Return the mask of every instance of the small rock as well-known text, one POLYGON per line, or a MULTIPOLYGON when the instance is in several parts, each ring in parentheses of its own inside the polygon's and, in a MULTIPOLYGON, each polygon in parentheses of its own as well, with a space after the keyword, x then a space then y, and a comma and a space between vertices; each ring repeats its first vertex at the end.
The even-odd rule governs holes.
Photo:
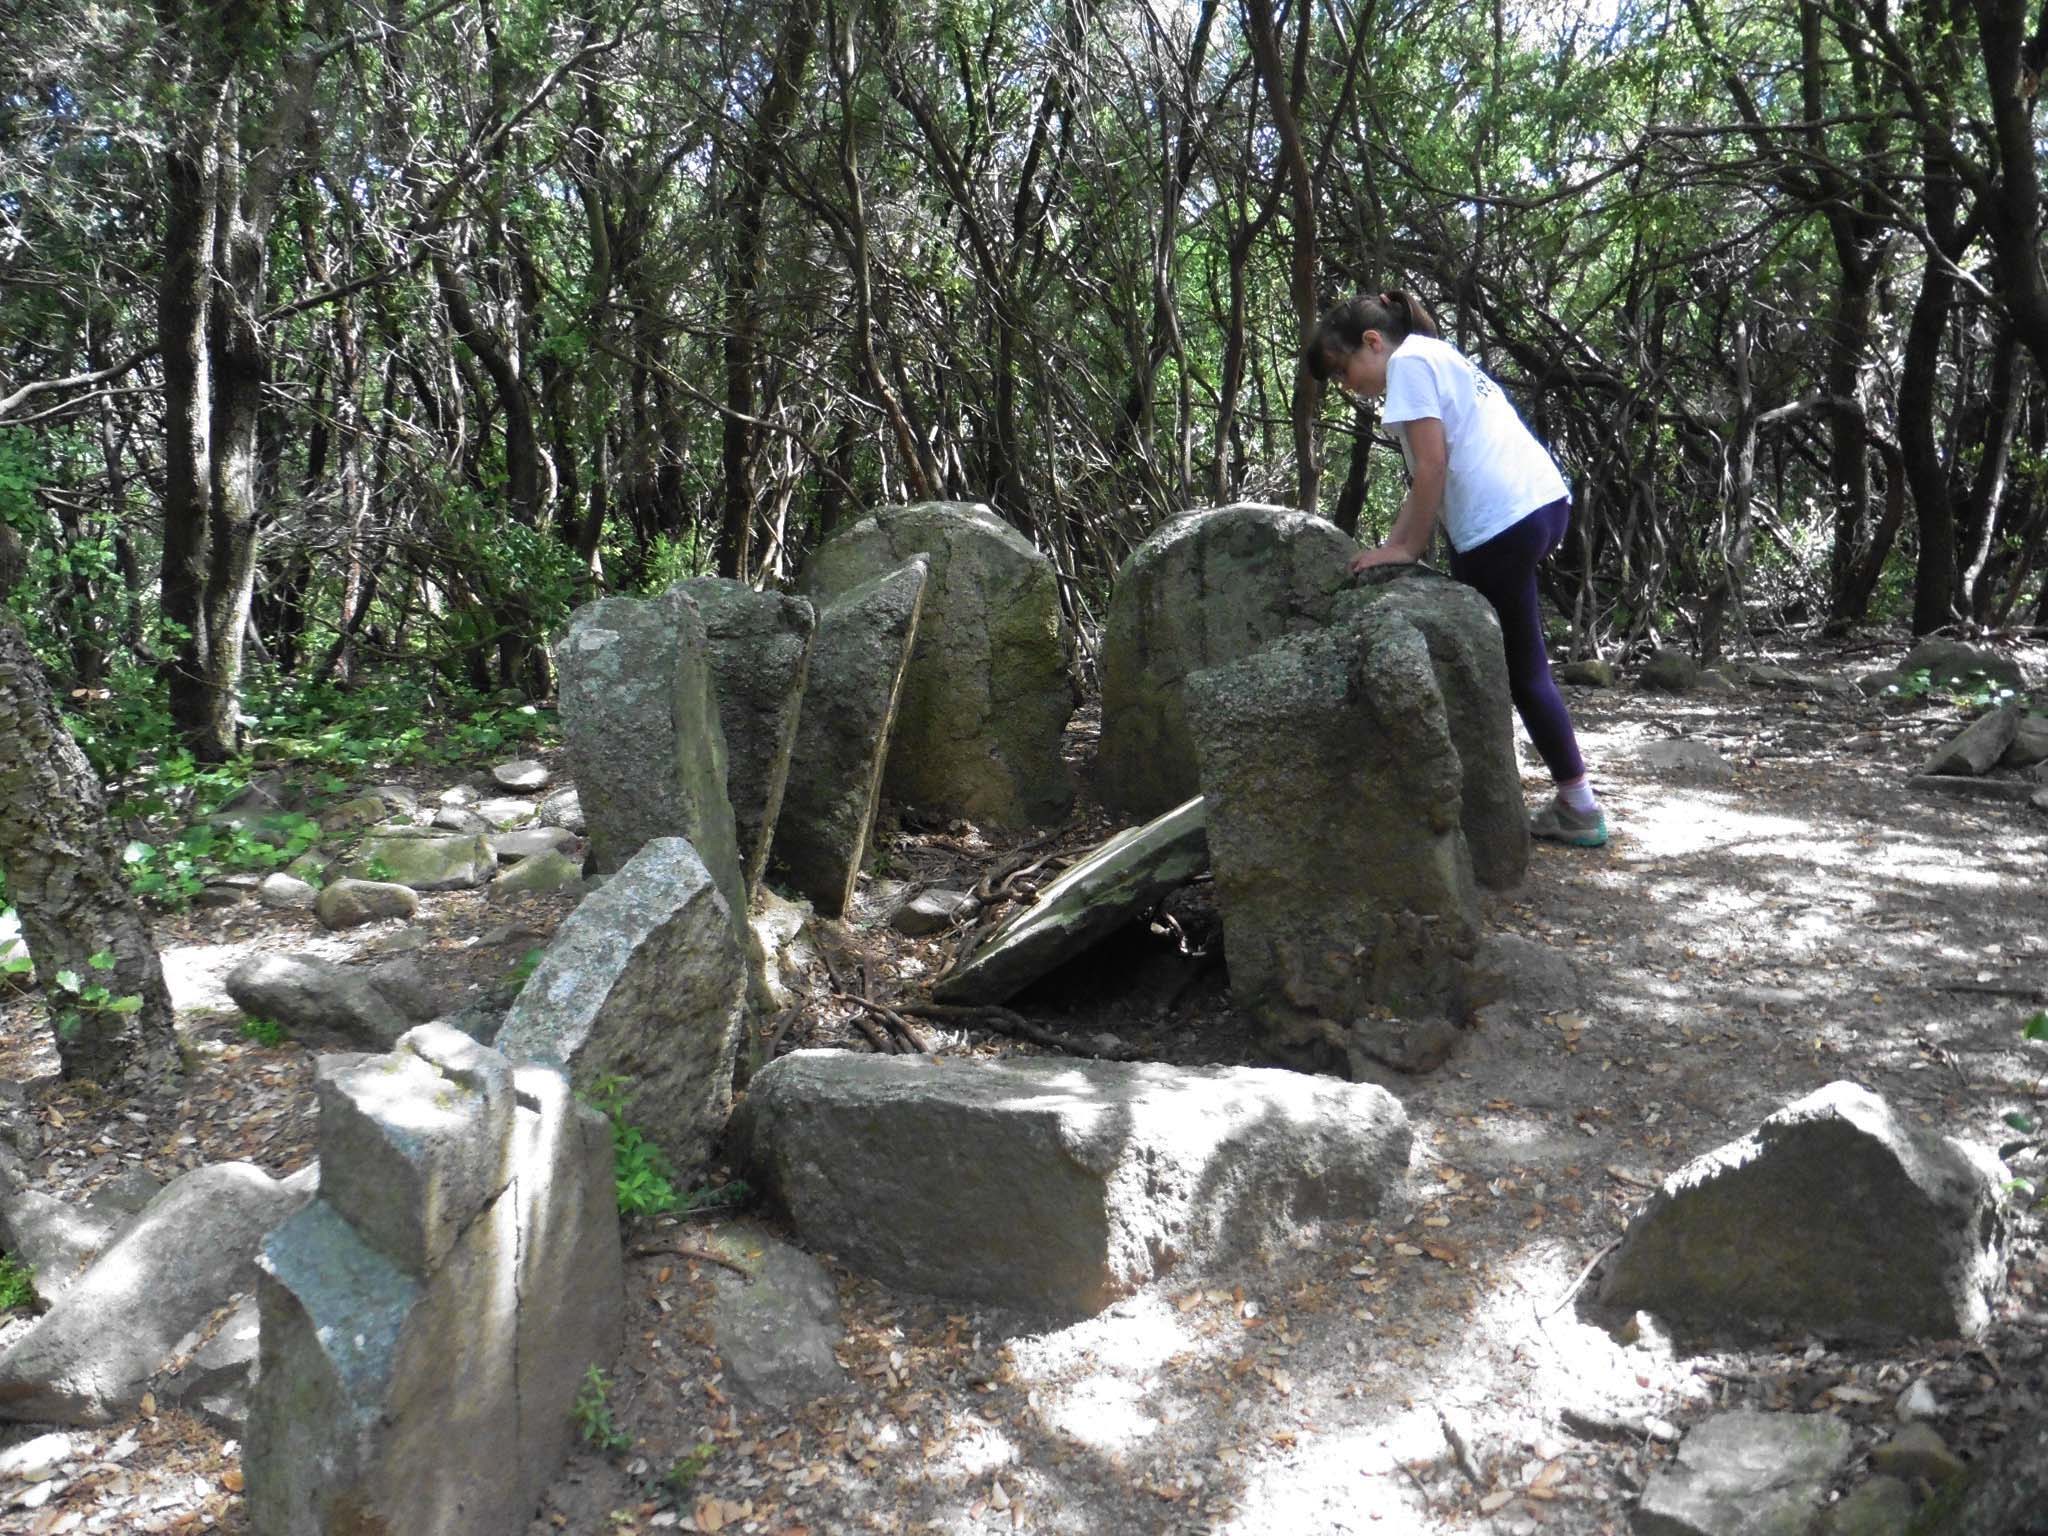
POLYGON ((956 922, 969 919, 979 910, 980 902, 969 892, 936 888, 919 893, 896 907, 888 920, 894 930, 907 936, 917 937, 946 930, 956 922))
POLYGON ((301 910, 313 907, 319 894, 317 888, 309 882, 280 871, 269 875, 257 886, 257 900, 266 907, 279 910, 301 910))
POLYGON ((781 1414, 847 1388, 850 1382, 834 1351, 843 1338, 836 1287, 818 1260, 743 1221, 717 1234, 713 1246, 747 1270, 744 1276, 721 1270, 710 1275, 716 1295, 710 1317, 716 1348, 738 1393, 758 1407, 781 1414))
POLYGON ((1980 776, 1997 764, 2016 740, 2021 716, 2017 707, 2009 705, 1986 713, 1948 741, 1931 756, 1921 770, 1922 775, 1980 776))
POLYGON ((537 807, 533 800, 498 796, 480 800, 473 810, 493 829, 500 831, 525 824, 534 818, 537 807))
POLYGON ((318 882, 322 880, 333 861, 329 856, 316 850, 309 849, 287 864, 282 873, 310 882, 318 882))
POLYGON ((1700 782, 1725 783, 1734 778, 1734 767, 1710 746, 1702 742, 1681 739, 1651 743, 1639 749, 1635 755, 1638 762, 1653 770, 1700 782))
POLYGON ((1667 1420, 1654 1416, 1646 1416, 1642 1422, 1643 1433, 1650 1439, 1659 1443, 1671 1444, 1677 1442, 1681 1435, 1678 1427, 1667 1420))
POLYGON ((383 822, 390 814, 390 809, 380 795, 365 795, 343 802, 324 811, 318 819, 323 833, 330 837, 338 836, 383 822))
POLYGON ((523 759, 510 761, 496 765, 490 770, 492 779, 503 788, 516 791, 534 791, 546 786, 550 778, 550 770, 537 760, 523 759))
POLYGON ((1611 663, 1600 660, 1580 660, 1562 664, 1554 669, 1555 680, 1561 684, 1597 688, 1609 688, 1615 684, 1615 671, 1611 663))
POLYGON ((1899 1419, 1905 1422, 1933 1419, 1940 1414, 1938 1399, 1924 1378, 1916 1381, 1898 1397, 1895 1410, 1899 1419))
POLYGON ((552 792, 539 801, 536 816, 545 824, 559 826, 580 836, 586 832, 586 825, 577 789, 572 785, 552 792))
POLYGON ((241 905, 249 893, 241 887, 222 882, 207 885, 191 898, 193 906, 203 909, 221 909, 241 905))
POLYGON ((1672 1462, 1652 1475, 1631 1523, 1638 1536, 1733 1536, 1743 1532, 1803 1532, 1818 1513, 1823 1492, 1851 1453, 1851 1432, 1845 1423, 1824 1415, 1798 1415, 1739 1410, 1715 1415, 1688 1434, 1672 1462))
POLYGON ((461 783, 442 792, 438 798, 438 803, 444 806, 462 808, 474 805, 479 798, 479 791, 475 786, 461 783))
POLYGON ((536 826, 493 835, 490 840, 501 864, 509 864, 550 852, 567 852, 576 842, 575 835, 557 827, 536 826))
POLYGON ((1717 668, 1709 668, 1700 670, 1695 683, 1696 692, 1727 694, 1739 691, 1737 682, 1725 672, 1717 668))
POLYGON ((2000 766, 2016 769, 2026 769, 2048 761, 2048 715, 2028 713, 2019 717, 2013 741, 2006 749, 2000 760, 2000 766))
POLYGON ((1912 1422, 1870 1453, 1873 1471, 1907 1480, 1921 1478, 1938 1487, 1965 1472, 1965 1465, 1948 1446, 1940 1434, 1925 1422, 1912 1422))
POLYGON ((568 889, 581 881, 582 866, 579 860, 560 852, 551 851, 523 859, 507 868, 492 881, 488 891, 493 898, 544 893, 568 889))
POLYGON ((1924 670, 1929 674, 1929 685, 1937 688, 1972 687, 1985 682, 2017 690, 2025 687, 2024 673, 2016 661, 1992 649, 1952 640, 1930 639, 1918 643, 1900 664, 1899 672, 1908 674, 1924 670))
POLYGON ((319 921, 328 929, 341 929, 392 918, 410 918, 418 911, 419 895, 408 886, 387 882, 343 878, 319 892, 314 909, 319 921))
POLYGON ((488 840, 481 836, 424 834, 424 829, 409 829, 413 835, 377 835, 364 839, 344 872, 356 879, 381 878, 425 892, 466 889, 487 883, 497 864, 488 840))
POLYGON ((82 1454, 82 1437, 63 1433, 46 1433, 0 1452, 0 1482, 40 1483, 49 1480, 64 1463, 82 1454))
POLYGON ((434 828, 465 834, 487 834, 491 829, 490 824, 482 817, 469 809, 459 806, 443 805, 434 812, 431 823, 434 828))
POLYGON ((1818 1536, 1903 1536, 1912 1520, 1915 1507, 1910 1487, 1895 1477, 1880 1476, 1858 1485, 1827 1511, 1819 1528, 1818 1536))
POLYGON ((1656 651, 1644 666, 1639 676, 1639 685, 1648 690, 1675 693, 1687 692, 1696 684, 1699 670, 1695 659, 1683 651, 1667 647, 1656 651))

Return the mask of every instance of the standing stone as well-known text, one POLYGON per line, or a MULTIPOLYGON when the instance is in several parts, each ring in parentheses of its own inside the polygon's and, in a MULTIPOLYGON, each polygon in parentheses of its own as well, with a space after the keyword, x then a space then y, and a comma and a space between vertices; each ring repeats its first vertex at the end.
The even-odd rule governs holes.
POLYGON ((1450 730, 1462 767, 1462 824, 1477 881, 1490 889, 1510 889, 1523 880, 1530 856, 1530 840, 1515 741, 1516 723, 1500 624, 1491 604, 1476 589, 1445 577, 1412 570, 1341 596, 1334 617, 1341 623, 1375 603, 1401 613, 1424 635, 1445 704, 1450 730))
POLYGON ((726 791, 727 762, 703 624, 695 603, 678 588, 654 600, 608 597, 576 610, 561 650, 560 717, 589 840, 588 873, 607 874, 619 869, 651 838, 686 838, 715 880, 731 914, 745 913, 744 885, 732 807, 726 791))
POLYGON ((856 587, 828 603, 820 613, 783 806, 774 837, 775 860, 823 916, 839 917, 850 903, 878 803, 895 719, 928 584, 929 561, 921 555, 896 571, 856 587))
POLYGON ((1917 1337, 1970 1337, 1982 1332, 2005 1274, 2002 1178, 1995 1159, 1981 1149, 1912 1125, 1877 1096, 1854 1084, 1837 1081, 1769 1117, 1751 1134, 1704 1155, 1673 1174, 1633 1219, 1602 1284, 1601 1301, 1616 1308, 1648 1310, 1687 1326, 1730 1329, 1749 1337, 1778 1338, 1788 1330, 1879 1344, 1917 1337))
POLYGON ((1327 621, 1359 545, 1332 524, 1312 514, 1254 503, 1241 503, 1174 518, 1137 546, 1118 573, 1106 619, 1101 661, 1102 725, 1096 785, 1106 806, 1146 818, 1179 805, 1199 792, 1197 760, 1186 717, 1184 686, 1189 674, 1236 659, 1286 635, 1319 627, 1327 621))
POLYGON ((259 1375, 250 1408, 245 1459, 251 1526, 272 1536, 354 1536, 399 1531, 427 1536, 491 1536, 523 1528, 571 1443, 571 1406, 586 1369, 610 1361, 619 1343, 623 1290, 609 1128, 597 1113, 576 1103, 562 1074, 508 1062, 443 1025, 411 1031, 393 1054, 324 1066, 321 1079, 320 1196, 272 1234, 263 1254, 259 1375))
POLYGON ((1374 606, 1352 626, 1294 638, 1188 680, 1188 702, 1209 813, 1208 841, 1225 934, 1232 995, 1259 1023, 1272 1051, 1317 1069, 1366 1074, 1368 1060, 1410 1071, 1439 1065, 1454 1036, 1443 1018, 1477 945, 1479 922, 1471 860, 1462 826, 1463 771, 1426 637, 1395 608, 1374 606))
POLYGON ((802 585, 817 598, 831 600, 923 553, 930 558, 930 580, 886 770, 886 793, 895 802, 932 813, 999 827, 1038 825, 1060 820, 1071 806, 1074 785, 1061 753, 1063 730, 1076 702, 1069 669, 1070 639, 1063 619, 1055 569, 1021 534, 981 504, 935 502, 883 509, 869 514, 815 550, 806 567, 802 585))
POLYGON ((760 885, 784 794, 818 619, 812 604, 800 598, 756 591, 741 581, 705 576, 680 585, 697 604, 704 624, 727 756, 727 789, 734 812, 746 886, 750 892, 760 885))
POLYGON ((685 1178, 704 1164, 730 1110, 733 1070, 747 994, 747 967, 724 897, 695 851, 681 838, 659 838, 648 843, 565 919, 508 1014, 495 1044, 510 1060, 563 1068, 582 1091, 606 1076, 625 1079, 625 1116, 665 1150, 685 1178))

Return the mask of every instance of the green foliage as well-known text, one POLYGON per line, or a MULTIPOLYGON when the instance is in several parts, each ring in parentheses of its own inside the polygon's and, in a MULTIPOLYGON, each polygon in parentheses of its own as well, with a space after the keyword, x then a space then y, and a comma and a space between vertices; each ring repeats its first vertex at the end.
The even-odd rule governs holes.
POLYGON ((11 1256, 0 1255, 0 1311, 11 1311, 28 1307, 34 1304, 36 1297, 31 1270, 11 1256))
POLYGON ((687 1454, 673 1463, 662 1475, 661 1484, 670 1496, 679 1500, 685 1497, 709 1465, 716 1453, 716 1446, 710 1442, 700 1442, 687 1454))
MULTIPOLYGON (((75 1038, 84 1028, 88 1020, 96 1016, 119 1015, 139 1012, 144 1004, 139 994, 115 994, 104 984, 81 976, 77 971, 67 968, 57 971, 49 1003, 53 1023, 61 1038, 75 1038)), ((89 957, 86 963, 90 972, 103 973, 115 968, 118 962, 110 952, 100 951, 89 957)))
POLYGON ((544 956, 545 951, 537 947, 527 951, 508 971, 507 981, 514 987, 523 987, 537 969, 544 956))
POLYGON ((269 871, 283 867, 307 852, 319 839, 320 829, 316 819, 299 813, 282 812, 266 816, 246 825, 221 825, 199 822, 188 825, 160 844, 131 839, 122 852, 132 889, 139 895, 173 907, 183 906, 210 881, 225 874, 269 871))
POLYGON ((647 1140, 643 1132, 625 1118, 626 1079, 616 1076, 601 1077, 581 1096, 604 1115, 612 1126, 615 1156, 615 1177, 618 1209, 622 1216, 647 1216, 739 1207, 752 1198, 751 1188, 742 1180, 686 1191, 677 1189, 674 1168, 660 1147, 647 1140))
POLYGON ((615 1426, 609 1399, 613 1383, 595 1363, 588 1367, 572 1407, 572 1419, 582 1440, 596 1448, 613 1454, 629 1450, 633 1439, 615 1426))
POLYGON ((282 1045, 288 1037, 285 1028, 276 1021, 256 1016, 244 1017, 238 1027, 238 1033, 243 1038, 266 1048, 275 1049, 282 1045))
POLYGON ((1942 699, 1963 710, 1978 711, 2010 703, 2017 699, 2024 705, 2027 699, 2010 686, 1976 672, 1943 678, 1939 684, 1935 682, 1929 669, 1921 668, 1902 675, 1900 681, 1886 686, 1886 695, 1907 700, 1942 699))

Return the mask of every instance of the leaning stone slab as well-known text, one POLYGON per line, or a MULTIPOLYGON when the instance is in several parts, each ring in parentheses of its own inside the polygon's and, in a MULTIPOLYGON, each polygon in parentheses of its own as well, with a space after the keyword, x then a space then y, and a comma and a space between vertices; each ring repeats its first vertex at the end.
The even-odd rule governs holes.
POLYGON ((1463 769, 1426 636, 1396 608, 1373 606, 1345 628, 1298 636, 1189 680, 1190 711, 1209 810, 1209 848, 1227 944, 1232 995, 1259 1024, 1270 1051, 1311 1068, 1368 1076, 1376 1063, 1410 1072, 1439 1065, 1455 1036, 1446 1019, 1480 934, 1477 897, 1463 823, 1463 769))
POLYGON ((1002 828, 1042 824, 1063 818, 1072 802, 1073 784, 1061 752, 1064 727, 1076 703, 1069 671, 1069 642, 1053 566, 1016 530, 981 503, 932 502, 873 511, 824 543, 810 556, 800 584, 818 601, 832 600, 922 554, 929 559, 930 577, 886 770, 886 794, 898 804, 1002 828))
POLYGON ((376 973, 301 954, 258 954, 239 964, 225 979, 225 989, 246 1015, 282 1024, 291 1034, 316 1047, 351 1049, 386 1049, 410 1028, 433 1014, 431 1003, 422 1012, 412 986, 381 985, 376 973))
POLYGON ((234 1294, 254 1283, 253 1260, 265 1235, 304 1203, 305 1195, 243 1162, 204 1167, 171 1183, 36 1324, 0 1357, 0 1417, 67 1424, 105 1423, 136 1407, 148 1382, 178 1342, 234 1294))
POLYGON ((544 826, 493 834, 489 840, 501 864, 510 864, 552 852, 562 852, 573 846, 576 841, 575 835, 561 828, 544 826))
POLYGON ((998 1003, 1114 932, 1209 867, 1206 804, 1199 795, 1157 819, 1114 835, 1061 874, 1028 904, 990 933, 971 956, 934 988, 934 998, 947 1002, 998 1003))
POLYGON ((937 1295, 1067 1315, 1088 1314, 1170 1270, 1244 1257, 1317 1226, 1370 1215, 1403 1176, 1411 1134, 1399 1103, 1382 1089, 1276 1070, 1026 1058, 987 1063, 803 1050, 775 1061, 753 1079, 734 1142, 747 1165, 792 1219, 802 1240, 894 1285, 937 1295))
POLYGON ((1986 713, 1936 750, 1919 772, 1924 775, 1981 776, 1995 766, 2013 745, 2018 734, 2022 713, 2017 705, 2006 705, 1986 713))
POLYGON ((1516 725, 1500 623, 1490 603, 1474 588, 1418 567, 1393 567, 1366 573, 1361 585, 1340 596, 1332 620, 1344 624, 1374 604, 1402 614, 1425 638, 1461 767, 1462 826, 1477 882, 1492 889, 1511 889, 1524 879, 1530 855, 1530 839, 1515 740, 1516 725))
POLYGON ((1098 791, 1106 805, 1139 816, 1156 816, 1200 793, 1198 766, 1183 695, 1188 675, 1239 658, 1281 637, 1323 625, 1359 546, 1333 524, 1309 513, 1254 503, 1240 503, 1174 518, 1136 547, 1118 572, 1105 622, 1102 656, 1102 730, 1096 770, 1098 791))
POLYGON ((1837 1081, 1769 1117, 1752 1134, 1698 1158, 1669 1177, 1632 1221, 1602 1285, 1600 1300, 1609 1306, 1650 1311, 1685 1326, 1774 1339, 1786 1329, 1873 1343, 1920 1337, 1972 1337, 1983 1330, 2004 1277, 2006 1228, 2000 1167, 1989 1152, 1910 1124, 1879 1097, 1851 1083, 1837 1081))
POLYGON ((680 584, 701 612, 727 752, 727 789, 734 810, 747 890, 755 889, 762 878, 785 790, 818 618, 815 608, 803 598, 757 591, 741 581, 705 576, 680 584))
POLYGON ((605 598, 573 613, 561 651, 560 714, 572 774, 588 828, 590 873, 607 875, 621 867, 653 838, 686 838, 710 871, 731 912, 744 913, 744 882, 731 801, 727 794, 727 757, 702 620, 694 601, 675 587, 658 599, 605 598))
POLYGON ((665 1150, 685 1176, 703 1165, 730 1111, 733 1071, 747 995, 747 965, 724 898, 696 851, 681 838, 658 838, 648 843, 564 920, 507 1016, 495 1044, 512 1061, 562 1068, 580 1089, 612 1075, 625 1079, 625 1115, 665 1150))
POLYGON ((422 892, 470 889, 488 882, 496 868, 496 858, 488 839, 480 835, 430 835, 366 836, 342 871, 349 878, 388 881, 422 892))
POLYGON ((727 1383, 757 1409, 785 1413, 823 1397, 847 1390, 852 1383, 834 1351, 844 1338, 836 1289, 820 1261, 769 1234, 756 1223, 739 1221, 707 1235, 708 1247, 739 1268, 738 1273, 720 1268, 710 1275, 715 1294, 710 1320, 713 1346, 724 1365, 727 1383))
POLYGON ((918 556, 897 570, 853 588, 827 603, 820 613, 781 815, 776 826, 773 855, 793 886, 829 918, 842 915, 850 903, 876 813, 897 710, 928 583, 929 560, 918 556))
POLYGON ((1673 1463, 1653 1474, 1631 1521, 1635 1536, 1804 1536, 1820 1510, 1829 1482, 1847 1461, 1853 1444, 1849 1426, 1830 1416, 1780 1414, 1738 1409, 1706 1420, 1684 1437, 1673 1463))
POLYGON ((266 1242, 257 1299, 261 1316, 260 1371, 251 1402, 244 1459, 252 1528, 270 1533, 432 1533, 436 1536, 492 1536, 523 1528, 570 1445, 572 1403, 586 1368, 607 1363, 617 1351, 623 1296, 609 1129, 600 1116, 576 1102, 560 1072, 510 1065, 451 1030, 432 1024, 408 1035, 394 1055, 364 1060, 324 1083, 321 1134, 322 1193, 266 1242))

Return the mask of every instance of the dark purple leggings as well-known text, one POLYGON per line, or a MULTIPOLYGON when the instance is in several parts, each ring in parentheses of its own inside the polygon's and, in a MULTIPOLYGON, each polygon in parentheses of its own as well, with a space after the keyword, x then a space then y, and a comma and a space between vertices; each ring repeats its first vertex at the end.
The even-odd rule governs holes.
POLYGON ((1512 698, 1530 737, 1555 781, 1562 783, 1582 776, 1585 769, 1567 709, 1552 677, 1544 640, 1536 579, 1537 564, 1561 543, 1569 521, 1570 501, 1561 499, 1535 511, 1472 550, 1450 554, 1452 576, 1479 591, 1495 608, 1502 627, 1512 698))

